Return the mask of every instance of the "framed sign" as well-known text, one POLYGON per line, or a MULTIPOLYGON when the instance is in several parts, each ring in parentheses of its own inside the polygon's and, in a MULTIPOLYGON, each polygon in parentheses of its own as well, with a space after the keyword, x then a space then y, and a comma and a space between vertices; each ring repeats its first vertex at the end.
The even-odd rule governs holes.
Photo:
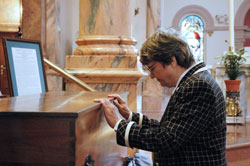
POLYGON ((4 49, 5 55, 4 53, 6 65, 9 85, 10 93, 11 96, 19 96, 38 93, 47 92, 47 84, 44 69, 43 62, 43 58, 41 50, 40 42, 20 39, 10 39, 4 38, 3 41, 4 49))

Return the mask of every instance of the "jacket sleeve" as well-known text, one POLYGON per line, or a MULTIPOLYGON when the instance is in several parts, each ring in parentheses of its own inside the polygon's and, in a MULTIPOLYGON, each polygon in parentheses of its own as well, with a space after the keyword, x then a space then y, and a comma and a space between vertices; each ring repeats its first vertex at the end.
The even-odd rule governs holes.
MULTIPOLYGON (((208 124, 212 122, 215 112, 214 106, 215 98, 213 91, 210 85, 205 82, 201 80, 197 80, 189 83, 182 88, 179 88, 178 92, 178 98, 175 103, 170 103, 174 105, 171 108, 172 115, 159 125, 153 127, 149 127, 148 125, 144 125, 143 124, 141 128, 138 124, 133 124, 129 132, 129 143, 131 147, 137 148, 154 152, 173 152, 191 139, 196 135, 203 132, 207 128, 208 124)), ((128 122, 124 120, 118 125, 117 136, 117 143, 124 146, 124 138, 126 127, 128 122)), ((145 119, 145 124, 149 121, 145 119)))
MULTIPOLYGON (((150 119, 146 116, 144 115, 142 115, 142 125, 145 127, 149 127, 147 128, 153 127, 157 127, 159 126, 159 122, 158 120, 150 119)), ((136 122, 136 124, 139 124, 140 114, 141 113, 134 113, 133 111, 132 117, 132 121, 136 122)))

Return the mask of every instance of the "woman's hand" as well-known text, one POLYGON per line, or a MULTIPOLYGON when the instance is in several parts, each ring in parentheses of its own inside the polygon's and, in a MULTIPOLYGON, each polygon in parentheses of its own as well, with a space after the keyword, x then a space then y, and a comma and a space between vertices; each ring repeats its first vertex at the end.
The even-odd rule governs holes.
POLYGON ((126 102, 117 94, 112 94, 108 95, 109 98, 113 98, 114 100, 113 99, 113 104, 117 107, 121 115, 126 119, 128 119, 131 111, 130 110, 127 106, 126 102))
POLYGON ((94 102, 102 104, 102 108, 104 112, 105 117, 108 123, 111 128, 114 128, 115 125, 119 119, 116 114, 115 111, 113 104, 111 103, 109 99, 102 98, 100 99, 94 99, 94 102))

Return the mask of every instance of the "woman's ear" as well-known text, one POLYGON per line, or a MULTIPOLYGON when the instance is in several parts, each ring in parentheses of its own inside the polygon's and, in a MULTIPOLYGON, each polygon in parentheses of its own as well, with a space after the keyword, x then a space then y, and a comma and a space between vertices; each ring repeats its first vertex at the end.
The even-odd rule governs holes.
POLYGON ((175 57, 173 55, 171 65, 172 67, 176 67, 177 63, 177 61, 175 57))

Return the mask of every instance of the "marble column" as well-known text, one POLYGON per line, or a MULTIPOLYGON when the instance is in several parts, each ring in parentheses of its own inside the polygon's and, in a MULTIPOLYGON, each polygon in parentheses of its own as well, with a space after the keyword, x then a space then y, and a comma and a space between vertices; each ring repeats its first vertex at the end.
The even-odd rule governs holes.
MULTIPOLYGON (((154 118, 160 120, 161 117, 163 113, 162 108, 165 107, 165 101, 170 97, 166 96, 166 92, 168 92, 168 90, 161 87, 160 83, 155 79, 151 79, 149 74, 147 78, 144 82, 144 87, 142 95, 142 107, 143 113, 147 115, 152 118, 154 118), (153 103, 150 101, 154 101, 153 103)), ((147 22, 146 26, 147 30, 147 35, 146 33, 147 38, 151 36, 157 29, 161 27, 162 10, 162 0, 148 0, 147 3, 147 12, 146 16, 147 22)))
POLYGON ((42 5, 42 0, 31 1, 29 0, 22 0, 22 6, 23 10, 22 14, 22 25, 23 39, 36 40, 41 41, 42 31, 42 11, 43 9, 41 3, 42 5), (32 14, 32 15, 30 14, 31 12, 32 14))
MULTIPOLYGON (((61 67, 63 66, 64 55, 62 55, 62 51, 63 49, 62 44, 61 31, 62 25, 61 27, 61 22, 60 15, 62 11, 61 5, 65 0, 64 1, 60 0, 43 0, 43 4, 45 9, 44 14, 46 25, 44 32, 45 34, 44 40, 46 44, 45 47, 45 57, 53 63, 61 67)), ((51 69, 46 65, 45 64, 46 70, 48 89, 50 91, 56 91, 61 90, 63 89, 62 84, 62 78, 58 73, 51 69)))
MULTIPOLYGON (((165 109, 161 109, 167 105, 163 104, 169 99, 169 96, 166 96, 168 90, 161 87, 160 83, 155 79, 151 79, 150 77, 150 73, 148 73, 148 75, 144 81, 143 82, 142 104, 142 113, 146 115, 151 118, 160 120, 165 109)), ((146 38, 149 38, 157 29, 161 27, 162 23, 162 11, 163 1, 165 0, 147 0, 146 7, 146 38)), ((148 157, 152 157, 152 153, 147 151, 141 150, 138 152, 148 157)))
MULTIPOLYGON (((141 106, 137 105, 137 100, 141 91, 141 87, 138 82, 143 75, 138 69, 137 62, 138 64, 137 56, 139 51, 135 48, 136 40, 132 37, 131 30, 131 17, 134 12, 130 0, 116 1, 118 0, 79 0, 79 36, 76 42, 78 46, 74 51, 73 55, 66 56, 65 67, 67 71, 76 76, 90 86, 98 91, 117 93, 129 92, 128 99, 128 105, 133 111, 138 112, 141 106)), ((67 90, 81 90, 74 84, 67 82, 66 87, 67 90)))

